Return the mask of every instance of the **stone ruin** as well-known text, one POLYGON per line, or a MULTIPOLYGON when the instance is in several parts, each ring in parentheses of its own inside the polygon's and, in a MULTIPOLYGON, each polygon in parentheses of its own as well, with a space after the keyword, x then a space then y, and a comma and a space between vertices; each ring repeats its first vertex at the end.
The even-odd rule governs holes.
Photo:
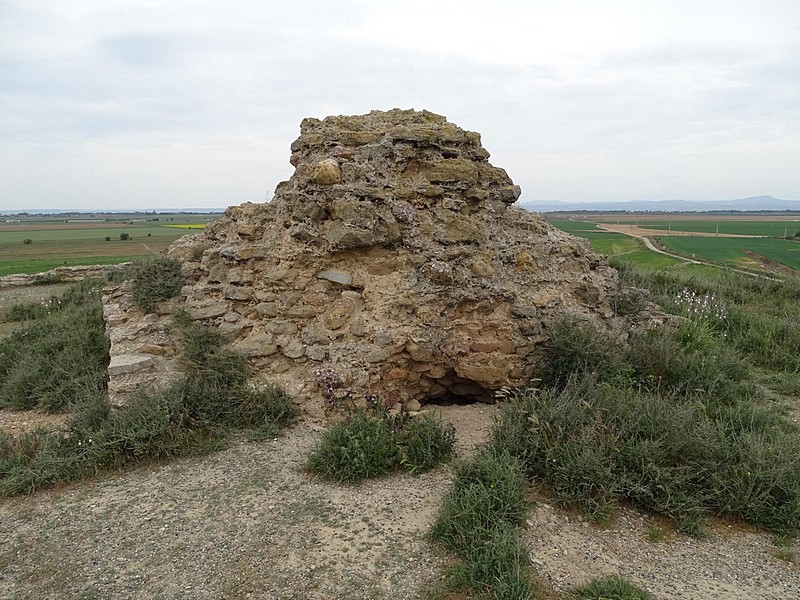
POLYGON ((386 112, 302 120, 300 137, 291 145, 292 178, 278 185, 272 202, 231 207, 201 234, 180 239, 167 252, 183 260, 187 282, 179 297, 163 304, 155 314, 146 315, 130 304, 126 285, 105 290, 104 306, 112 354, 108 388, 113 401, 120 404, 132 390, 166 383, 181 373, 174 342, 167 330, 171 312, 180 308, 229 336, 231 347, 247 357, 257 378, 282 384, 310 414, 320 414, 326 402, 375 395, 387 403, 413 410, 433 401, 490 402, 499 388, 525 385, 535 371, 537 346, 546 340, 552 324, 567 315, 609 324, 618 274, 582 240, 555 229, 540 216, 513 205, 521 193, 504 170, 492 165, 477 133, 463 130, 433 112, 396 109, 386 112))

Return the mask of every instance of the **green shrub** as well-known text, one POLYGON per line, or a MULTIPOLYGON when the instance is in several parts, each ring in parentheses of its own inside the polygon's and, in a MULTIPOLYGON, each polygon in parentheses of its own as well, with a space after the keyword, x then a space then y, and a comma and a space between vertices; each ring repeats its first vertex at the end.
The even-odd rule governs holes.
POLYGON ((620 278, 626 285, 647 288, 651 291, 654 300, 670 312, 696 318, 698 314, 687 309, 698 304, 686 302, 686 291, 698 298, 715 299, 708 305, 712 310, 703 309, 701 319, 707 320, 719 334, 725 334, 725 344, 736 350, 758 367, 779 371, 800 372, 800 281, 793 279, 785 281, 772 281, 730 272, 707 272, 700 277, 682 270, 660 271, 645 271, 628 263, 618 261, 614 263, 620 274, 620 278))
POLYGON ((445 577, 451 590, 483 593, 483 597, 494 600, 531 600, 535 598, 533 577, 531 572, 529 556, 521 541, 518 529, 507 527, 503 527, 487 533, 482 540, 466 549, 463 554, 463 559, 447 569, 445 577))
POLYGON ((453 467, 453 486, 444 501, 438 517, 431 530, 431 537, 452 552, 462 553, 491 531, 520 526, 529 507, 526 497, 527 483, 522 465, 514 458, 507 454, 500 454, 487 451, 466 460, 456 462, 453 467))
POLYGON ((131 277, 131 265, 126 265, 119 268, 111 268, 106 271, 104 275, 104 280, 106 284, 110 284, 112 285, 119 284, 127 280, 131 277))
POLYGON ((702 393, 717 402, 728 403, 751 398, 756 392, 746 381, 750 372, 749 364, 733 349, 718 342, 712 335, 710 340, 707 328, 696 324, 686 324, 676 331, 663 329, 631 336, 626 354, 627 362, 631 365, 635 380, 640 384, 651 389, 655 387, 665 387, 675 393, 686 396, 702 393))
POLYGON ((59 295, 52 296, 39 302, 20 302, 12 305, 5 317, 5 321, 12 322, 17 322, 29 320, 44 319, 49 316, 71 307, 82 306, 88 304, 99 304, 100 292, 102 285, 99 279, 86 279, 81 282, 72 285, 59 295))
POLYGON ((634 315, 640 312, 646 308, 650 299, 650 295, 648 291, 643 289, 637 288, 620 286, 617 290, 612 300, 615 315, 621 316, 634 315))
POLYGON ((612 341, 591 325, 572 318, 566 318, 557 322, 550 333, 549 339, 540 351, 540 363, 537 375, 548 385, 562 385, 575 373, 594 373, 605 380, 625 375, 627 370, 620 345, 612 341))
POLYGON ((533 389, 524 392, 504 410, 497 420, 493 437, 493 446, 496 452, 506 452, 519 459, 531 477, 542 478, 552 487, 558 500, 564 505, 577 502, 587 516, 599 522, 609 518, 619 492, 613 457, 613 439, 604 428, 597 427, 590 396, 598 386, 597 381, 588 375, 582 378, 572 377, 560 391, 546 389, 540 393, 533 389))
POLYGON ((681 397, 598 383, 593 377, 572 378, 561 390, 524 391, 505 409, 497 421, 493 441, 495 451, 510 453, 523 461, 528 474, 549 484, 562 504, 577 503, 590 518, 607 519, 617 499, 626 499, 675 519, 680 530, 697 536, 702 532, 701 521, 705 515, 731 514, 782 532, 800 528, 800 436, 796 428, 774 412, 742 401, 732 404, 704 403, 701 395, 681 397))
POLYGON ((655 596, 644 590, 635 586, 619 576, 609 576, 593 580, 586 585, 574 591, 569 597, 575 600, 656 600, 655 596))
POLYGON ((311 454, 307 463, 309 470, 322 477, 342 482, 356 483, 368 478, 383 476, 395 469, 399 461, 398 451, 389 419, 371 416, 362 411, 357 411, 342 422, 334 424, 325 434, 321 443, 311 454))
POLYGON ((400 430, 398 434, 397 443, 400 448, 400 463, 413 474, 429 469, 450 459, 452 455, 455 441, 455 430, 452 424, 444 422, 426 414, 408 420, 400 430))
POLYGON ((0 495, 8 496, 32 492, 42 487, 58 482, 75 478, 80 470, 77 458, 64 450, 69 442, 64 435, 41 429, 37 429, 18 438, 8 438, 0 449, 0 495))
POLYGON ((32 313, 36 320, 29 327, 17 330, 0 342, 0 406, 17 410, 37 407, 48 411, 61 411, 104 389, 109 344, 105 334, 97 281, 87 281, 69 289, 61 297, 50 299, 44 311, 37 309, 32 313))
POLYGON ((264 428, 268 430, 273 426, 286 426, 296 417, 296 408, 290 396, 279 386, 272 384, 264 384, 258 387, 247 387, 241 390, 236 399, 236 410, 231 422, 240 427, 245 426, 257 430, 264 428))
POLYGON ((5 321, 10 322, 19 322, 44 318, 49 314, 48 308, 45 303, 27 302, 13 304, 5 316, 5 321))
POLYGON ((382 476, 402 467, 415 474, 434 467, 452 457, 455 435, 453 426, 427 415, 411 418, 407 415, 390 416, 384 409, 378 408, 373 415, 361 409, 348 414, 344 421, 334 424, 326 433, 307 461, 307 469, 322 477, 342 482, 356 483, 365 479, 382 476))
POLYGON ((132 266, 132 279, 131 298, 135 305, 147 312, 152 312, 158 303, 171 298, 178 294, 186 281, 181 272, 181 262, 174 258, 162 255, 158 255, 149 258, 132 266))
POLYGON ((537 373, 548 386, 563 386, 571 378, 588 374, 596 380, 624 387, 633 384, 650 390, 666 388, 679 395, 690 396, 703 393, 718 402, 729 403, 744 399, 751 399, 758 393, 753 385, 747 382, 750 372, 748 362, 734 349, 723 343, 707 321, 686 321, 676 330, 665 328, 630 334, 625 345, 587 324, 570 318, 556 323, 549 340, 540 353, 540 363, 537 373))

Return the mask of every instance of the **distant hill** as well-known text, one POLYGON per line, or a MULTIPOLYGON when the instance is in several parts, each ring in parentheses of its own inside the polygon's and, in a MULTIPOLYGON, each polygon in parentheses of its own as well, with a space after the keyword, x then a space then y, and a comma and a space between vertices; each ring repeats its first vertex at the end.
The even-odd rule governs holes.
POLYGON ((608 211, 647 212, 683 212, 732 211, 780 211, 787 210, 800 211, 800 201, 778 199, 771 196, 757 196, 740 199, 717 201, 704 201, 670 200, 654 201, 642 200, 607 202, 566 202, 554 201, 520 202, 521 207, 534 212, 543 212, 608 211))

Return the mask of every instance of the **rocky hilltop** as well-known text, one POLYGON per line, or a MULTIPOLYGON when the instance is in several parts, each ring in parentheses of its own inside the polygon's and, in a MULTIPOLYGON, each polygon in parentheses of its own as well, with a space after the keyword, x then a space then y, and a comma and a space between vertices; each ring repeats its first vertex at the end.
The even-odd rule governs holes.
POLYGON ((543 218, 513 205, 521 193, 504 170, 492 165, 477 133, 466 131, 431 112, 397 109, 386 112, 303 120, 300 137, 291 145, 291 163, 296 169, 291 179, 278 185, 272 202, 231 207, 201 235, 180 240, 168 252, 184 260, 189 285, 158 314, 146 316, 130 306, 124 288, 109 291, 105 301, 112 347, 109 391, 119 401, 130 390, 166 379, 177 370, 170 338, 164 329, 170 309, 184 308, 196 319, 217 327, 231 338, 231 346, 247 357, 258 377, 283 384, 312 413, 339 399, 378 396, 389 404, 404 403, 410 410, 436 398, 490 401, 496 389, 525 384, 535 367, 535 348, 545 340, 553 323, 566 315, 606 322, 613 317, 612 303, 617 284, 616 272, 583 241, 553 228, 543 218))

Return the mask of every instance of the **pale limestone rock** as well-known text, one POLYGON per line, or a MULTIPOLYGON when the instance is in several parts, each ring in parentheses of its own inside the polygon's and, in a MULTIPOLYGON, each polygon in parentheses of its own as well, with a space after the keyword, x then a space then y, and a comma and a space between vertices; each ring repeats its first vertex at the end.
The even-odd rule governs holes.
POLYGON ((131 373, 152 367, 154 363, 153 356, 130 354, 128 355, 118 355, 111 358, 108 368, 108 372, 109 376, 116 376, 131 373))
POLYGON ((330 185, 338 183, 341 181, 341 170, 338 162, 335 159, 329 158, 320 161, 317 165, 314 173, 312 177, 314 183, 321 185, 330 185))
POLYGON ((420 410, 421 406, 420 402, 414 399, 411 399, 406 402, 404 406, 406 410, 412 412, 416 412, 420 410))
POLYGON ((306 352, 306 348, 303 343, 298 340, 291 340, 280 348, 281 351, 286 357, 294 359, 302 357, 306 352))
POLYGON ((352 284, 352 276, 348 273, 339 271, 327 270, 317 273, 317 278, 348 286, 352 284))
POLYGON ((248 358, 268 356, 275 354, 278 350, 275 335, 265 332, 253 332, 245 338, 239 340, 232 345, 233 349, 248 358))
POLYGON ((230 306, 229 302, 221 301, 206 301, 188 308, 189 312, 194 319, 201 320, 211 319, 216 317, 220 317, 228 313, 230 306))
POLYGON ((110 274, 130 267, 132 263, 127 262, 114 265, 95 265, 60 267, 40 273, 30 274, 13 274, 0 277, 0 288, 8 287, 34 285, 49 280, 64 282, 71 282, 80 281, 87 278, 103 278, 110 274))

